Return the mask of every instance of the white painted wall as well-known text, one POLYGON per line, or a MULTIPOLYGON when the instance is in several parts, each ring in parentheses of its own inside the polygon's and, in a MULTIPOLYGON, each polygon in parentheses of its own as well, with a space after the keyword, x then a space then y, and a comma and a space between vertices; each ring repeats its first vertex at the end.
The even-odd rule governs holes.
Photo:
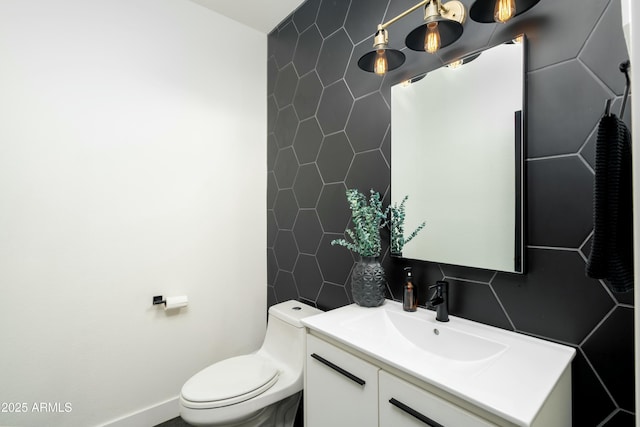
POLYGON ((0 402, 26 404, 26 413, 0 412, 0 425, 90 426, 106 423, 159 404, 165 413, 144 412, 135 418, 138 425, 152 425, 178 413, 174 400, 187 377, 216 360, 257 348, 263 336, 266 316, 266 35, 185 0, 3 0, 0 4, 0 314, 0 402), (190 306, 173 315, 150 305, 153 295, 189 295, 190 306), (49 404, 44 413, 33 410, 43 402, 49 404))
MULTIPOLYGON (((634 256, 635 260, 634 271, 635 275, 634 279, 636 288, 640 283, 640 208, 640 165, 638 137, 640 130, 640 97, 631 95, 632 117, 632 150, 634 154, 632 158, 633 164, 634 210, 634 256)), ((631 65, 630 72, 632 94, 640 79, 640 67, 636 64, 640 57, 640 45, 637 41, 637 26, 640 21, 640 8, 636 1, 629 0, 622 0, 622 20, 625 37, 630 56, 631 65)), ((637 308, 640 307, 640 292, 635 291, 634 311, 635 315, 635 353, 640 355, 640 315, 637 308)), ((638 363, 639 358, 636 356, 635 394, 636 404, 636 425, 640 425, 640 379, 640 367, 638 363)))

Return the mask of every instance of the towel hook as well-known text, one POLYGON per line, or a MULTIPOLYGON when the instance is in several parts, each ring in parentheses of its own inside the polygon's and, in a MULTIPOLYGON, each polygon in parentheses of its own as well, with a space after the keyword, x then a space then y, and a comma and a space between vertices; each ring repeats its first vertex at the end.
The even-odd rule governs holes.
POLYGON ((621 72, 625 74, 626 83, 625 90, 622 102, 622 104, 619 116, 622 118, 624 114, 628 97, 630 90, 630 86, 631 84, 629 74, 630 65, 630 61, 628 60, 620 64, 619 68, 621 72))
POLYGON ((605 110, 604 114, 605 116, 609 116, 610 114, 611 106, 613 101, 614 100, 610 98, 606 100, 605 105, 605 110))

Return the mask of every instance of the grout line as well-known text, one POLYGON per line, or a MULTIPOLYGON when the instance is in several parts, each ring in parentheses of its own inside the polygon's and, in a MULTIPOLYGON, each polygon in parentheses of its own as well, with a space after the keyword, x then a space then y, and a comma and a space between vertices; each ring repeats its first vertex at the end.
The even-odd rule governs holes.
POLYGON ((488 285, 490 283, 471 279, 458 277, 452 276, 444 276, 444 279, 448 279, 460 281, 470 283, 480 284, 484 285, 488 285))
POLYGON ((543 160, 561 159, 566 158, 573 157, 577 156, 577 153, 570 153, 566 154, 563 154, 546 156, 533 158, 528 158, 524 161, 528 162, 531 162, 543 160))
POLYGON ((579 345, 581 347, 592 337, 596 330, 598 330, 606 320, 608 320, 616 309, 618 307, 614 305, 610 310, 587 335, 582 341, 579 345))
POLYGON ((527 248, 530 249, 547 250, 560 251, 579 252, 579 249, 574 248, 562 247, 539 246, 536 245, 528 245, 527 248))
POLYGON ((608 396, 613 404, 618 408, 619 406, 613 396, 604 382, 598 373, 590 360, 582 348, 579 348, 579 350, 583 356, 587 364, 592 371, 596 378, 600 383, 600 384, 605 391, 608 396))
MULTIPOLYGON (((517 330, 516 329, 515 325, 504 306, 501 300, 491 284, 492 283, 489 283, 489 287, 491 291, 496 299, 499 305, 503 311, 505 316, 510 324, 513 331, 517 330)), ((497 276, 497 271, 496 274, 497 276)))

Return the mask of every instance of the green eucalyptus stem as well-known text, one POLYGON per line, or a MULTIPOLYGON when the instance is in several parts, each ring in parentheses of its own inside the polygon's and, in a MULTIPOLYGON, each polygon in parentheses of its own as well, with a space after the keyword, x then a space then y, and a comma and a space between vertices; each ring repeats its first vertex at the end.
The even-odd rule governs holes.
POLYGON ((405 203, 409 196, 405 196, 400 205, 390 205, 383 211, 379 193, 371 189, 369 199, 356 189, 348 189, 346 193, 347 201, 352 213, 353 228, 346 229, 345 234, 349 239, 336 239, 331 241, 331 245, 340 245, 364 257, 380 257, 381 249, 380 227, 390 227, 391 254, 401 254, 403 247, 415 237, 425 226, 425 222, 419 225, 409 236, 405 238, 404 228, 405 214, 405 203))
POLYGON ((332 245, 340 245, 362 256, 380 256, 381 250, 381 242, 379 229, 384 227, 387 210, 382 211, 382 203, 380 199, 380 194, 371 189, 368 201, 365 196, 356 189, 348 189, 346 192, 347 201, 352 212, 352 220, 354 227, 345 231, 351 241, 344 239, 336 239, 331 242, 332 245))
POLYGON ((390 226, 391 254, 402 254, 404 246, 414 238, 425 226, 427 222, 422 222, 409 236, 405 238, 404 224, 406 215, 405 212, 405 204, 408 198, 407 194, 403 199, 399 206, 394 203, 393 206, 389 206, 390 213, 389 228, 390 226))

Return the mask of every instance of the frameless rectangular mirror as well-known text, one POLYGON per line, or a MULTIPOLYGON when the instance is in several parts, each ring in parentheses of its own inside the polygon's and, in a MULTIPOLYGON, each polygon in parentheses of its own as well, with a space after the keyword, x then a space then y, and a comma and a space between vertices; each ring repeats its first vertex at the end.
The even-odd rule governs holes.
POLYGON ((393 202, 398 203, 407 195, 405 229, 409 233, 425 220, 427 226, 403 248, 402 256, 406 258, 516 273, 523 273, 523 164, 525 84, 525 49, 524 40, 520 43, 507 43, 486 50, 457 68, 445 66, 407 83, 392 86, 391 125, 391 194, 393 202))

